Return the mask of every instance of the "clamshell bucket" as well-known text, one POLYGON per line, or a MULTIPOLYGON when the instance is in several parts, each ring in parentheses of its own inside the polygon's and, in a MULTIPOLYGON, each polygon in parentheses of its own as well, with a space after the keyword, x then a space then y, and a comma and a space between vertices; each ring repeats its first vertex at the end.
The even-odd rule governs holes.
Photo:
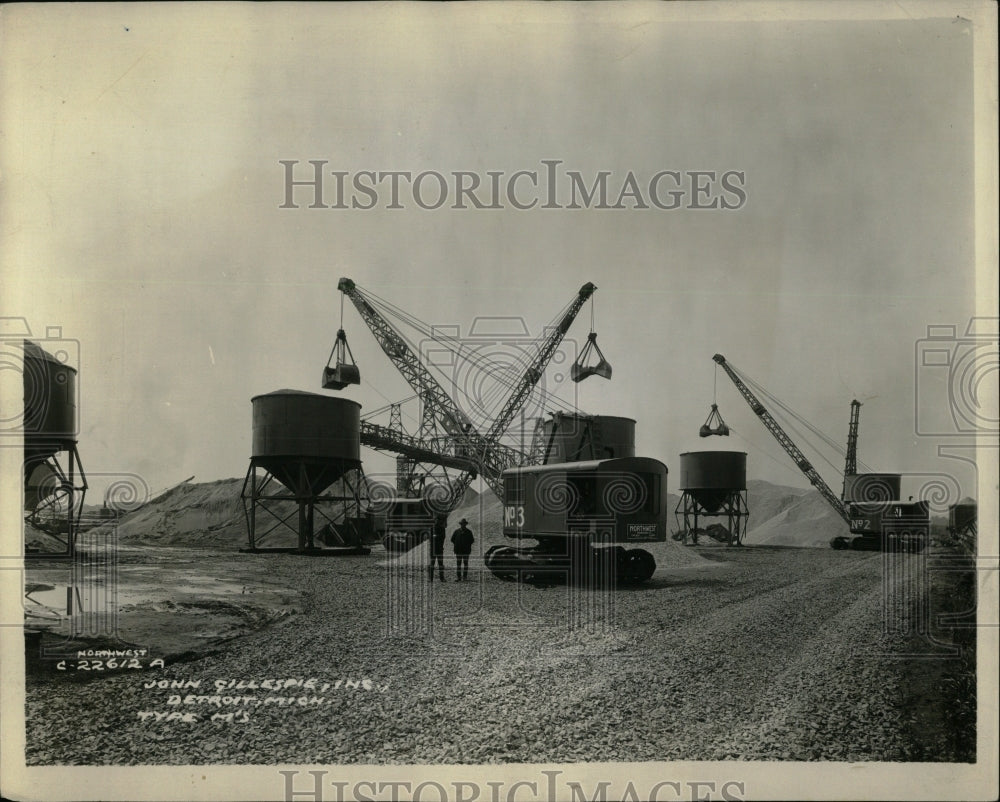
POLYGON ((699 433, 700 437, 706 437, 715 435, 720 436, 728 436, 730 432, 729 428, 722 418, 719 412, 716 404, 712 404, 710 415, 706 421, 700 428, 699 433))
POLYGON ((333 368, 329 367, 324 368, 323 377, 323 388, 327 389, 340 390, 352 384, 360 384, 360 372, 356 365, 344 364, 333 368))
POLYGON ((337 334, 337 338, 326 367, 323 372, 322 388, 326 389, 340 390, 352 384, 360 384, 360 372, 354 361, 344 330, 340 329, 337 334))
POLYGON ((612 374, 612 367, 601 351, 596 342, 597 336, 596 332, 591 332, 588 337, 588 341, 580 355, 571 368, 571 379, 575 382, 579 382, 591 376, 596 375, 610 380, 612 374), (586 362, 590 357, 593 352, 599 359, 596 365, 586 366, 586 362))

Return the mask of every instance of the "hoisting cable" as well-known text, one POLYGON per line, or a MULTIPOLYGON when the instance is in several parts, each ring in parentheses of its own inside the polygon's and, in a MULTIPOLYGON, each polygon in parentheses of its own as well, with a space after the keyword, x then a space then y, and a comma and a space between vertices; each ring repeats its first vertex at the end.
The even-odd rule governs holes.
MULTIPOLYGON (((571 302, 556 314, 542 329, 542 334, 525 347, 523 357, 516 360, 505 369, 509 391, 505 394, 500 384, 495 384, 491 390, 484 394, 487 401, 486 405, 491 415, 498 414, 501 404, 507 403, 511 393, 521 388, 524 377, 529 367, 535 364, 551 334, 564 318, 573 302, 571 302)), ((542 398, 547 391, 542 381, 530 386, 528 395, 524 399, 525 405, 538 392, 542 398)))
MULTIPOLYGON (((545 340, 545 335, 532 341, 532 351, 530 361, 519 360, 497 372, 495 363, 489 362, 489 357, 468 349, 469 343, 448 334, 437 331, 423 321, 394 304, 368 291, 357 288, 366 301, 386 315, 416 330, 426 337, 441 344, 461 359, 465 360, 494 379, 492 391, 484 394, 484 399, 474 399, 454 381, 455 377, 447 374, 437 365, 430 366, 452 386, 454 391, 462 395, 471 408, 478 406, 482 407, 485 399, 489 416, 494 414, 504 394, 505 384, 508 394, 516 388, 528 364, 532 363, 540 352, 545 340)), ((544 406, 546 397, 551 404, 572 412, 577 412, 575 405, 568 403, 546 389, 535 386, 525 401, 529 400, 537 389, 544 406)), ((572 305, 572 301, 555 315, 543 331, 550 332, 560 323, 572 305)), ((412 340, 397 329, 392 330, 415 353, 418 347, 412 340)))
MULTIPOLYGON (((493 414, 500 402, 502 393, 504 388, 496 385, 504 385, 509 390, 515 389, 523 374, 523 370, 541 350, 542 342, 537 339, 532 341, 533 353, 530 361, 519 360, 513 365, 505 365, 499 372, 495 363, 489 361, 488 357, 468 349, 469 343, 435 330, 423 321, 392 303, 365 290, 362 295, 374 307, 378 307, 387 317, 391 317, 418 331, 426 337, 445 346, 459 358, 465 360, 491 377, 495 383, 492 392, 487 392, 484 398, 474 400, 468 399, 478 406, 484 406, 493 414)), ((567 304, 545 329, 549 331, 564 317, 571 304, 567 304)), ((414 342, 397 330, 396 334, 415 351, 414 342)), ((448 376, 435 365, 439 373, 451 382, 454 377, 448 376)), ((469 394, 463 392, 467 399, 469 394)))
MULTIPOLYGON (((805 427, 833 449, 843 455, 846 451, 827 435, 819 430, 800 415, 758 383, 749 380, 748 382, 778 410, 776 417, 780 418, 783 424, 794 431, 819 457, 840 474, 840 469, 818 450, 806 434, 796 425, 796 421, 805 427)), ((745 382, 748 378, 743 375, 745 382)))
MULTIPOLYGON (((364 292, 361 297, 374 308, 382 312, 384 316, 398 319, 421 332, 432 336, 429 327, 419 325, 420 321, 397 307, 380 299, 376 301, 377 296, 364 292)), ((419 346, 414 342, 406 334, 395 327, 390 327, 393 334, 401 340, 412 353, 419 353, 419 346)), ((444 377, 444 372, 439 369, 439 373, 444 377)), ((408 413, 406 417, 413 418, 408 413)), ((437 341, 438 337, 432 337, 437 341)))
POLYGON ((339 333, 343 331, 344 298, 344 293, 341 293, 340 304, 340 324, 338 330, 338 335, 335 339, 334 344, 329 355, 327 365, 328 367, 332 363, 340 341, 339 338, 339 333))
MULTIPOLYGON (((423 336, 445 346, 458 357, 467 361, 492 375, 496 381, 503 381, 504 374, 509 374, 511 383, 516 377, 516 366, 506 366, 505 370, 498 374, 494 373, 496 366, 478 353, 468 351, 469 343, 448 334, 442 333, 408 312, 372 293, 362 293, 372 305, 380 308, 387 317, 391 317, 416 330, 423 336)), ((414 343, 408 338, 397 330, 396 333, 412 348, 414 343)))
POLYGON ((742 434, 738 429, 731 427, 731 433, 744 443, 756 454, 762 455, 779 467, 797 477, 801 477, 801 473, 796 468, 793 463, 789 462, 787 458, 782 459, 773 455, 768 449, 774 445, 774 440, 769 441, 768 446, 762 446, 757 442, 751 440, 742 434))
MULTIPOLYGON (((775 404, 785 411, 791 418, 807 428, 811 432, 823 441, 841 457, 846 457, 846 448, 830 437, 771 394, 762 389, 764 394, 775 404)), ((810 443, 811 446, 821 458, 842 476, 844 470, 832 462, 818 450, 814 444, 810 443)), ((787 418, 782 417, 785 423, 794 429, 794 424, 787 418)), ((801 431, 796 430, 799 435, 809 442, 806 436, 801 431)), ((872 470, 859 461, 868 471, 872 470)))
MULTIPOLYGON (((532 386, 523 406, 527 406, 537 399, 537 405, 544 409, 551 406, 570 413, 580 413, 579 409, 574 402, 564 400, 557 395, 556 391, 551 389, 543 381, 532 386)), ((534 363, 550 333, 557 328, 568 313, 573 301, 567 304, 542 328, 543 334, 534 341, 535 351, 529 363, 534 363)), ((519 373, 515 378, 519 380, 523 374, 519 373)), ((592 298, 592 322, 593 320, 593 295, 592 298)))
POLYGON ((780 408, 789 416, 807 428, 841 455, 846 455, 846 448, 837 443, 834 439, 817 428, 801 415, 780 399, 761 385, 734 367, 737 372, 747 384, 764 396, 774 405, 780 408))
MULTIPOLYGON (((389 410, 394 404, 398 404, 401 406, 417 398, 417 394, 415 394, 396 402, 390 402, 383 406, 369 411, 362 416, 362 420, 367 420, 373 417, 381 414, 389 410)), ((387 397, 376 389, 374 386, 369 384, 372 389, 384 398, 387 397)))
MULTIPOLYGON (((843 473, 842 469, 828 459, 792 421, 797 421, 824 442, 841 456, 846 456, 846 448, 842 446, 815 426, 776 396, 730 363, 739 376, 750 386, 766 398, 776 407, 785 412, 783 416, 779 414, 784 424, 795 431, 804 442, 808 443, 814 452, 835 471, 842 477, 843 473)), ((863 466, 869 470, 868 466, 863 466)))

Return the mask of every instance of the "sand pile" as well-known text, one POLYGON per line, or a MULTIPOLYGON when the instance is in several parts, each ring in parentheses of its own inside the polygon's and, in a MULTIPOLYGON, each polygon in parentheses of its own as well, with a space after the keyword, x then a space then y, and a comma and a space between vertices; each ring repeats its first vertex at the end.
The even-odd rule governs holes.
POLYGON ((141 542, 153 545, 195 545, 231 547, 245 546, 247 539, 246 524, 240 494, 244 479, 228 479, 205 483, 184 483, 173 488, 121 519, 118 525, 119 538, 124 542, 141 542))
POLYGON ((746 545, 775 545, 820 548, 828 548, 831 538, 838 536, 849 536, 849 527, 817 491, 807 491, 805 495, 784 510, 749 532, 745 540, 746 545))
POLYGON ((708 564, 712 562, 701 555, 695 548, 683 545, 668 536, 668 540, 662 543, 648 543, 636 544, 635 548, 641 548, 651 553, 656 561, 657 570, 664 568, 708 564))
MULTIPOLYGON (((248 539, 246 518, 241 494, 244 478, 235 478, 205 483, 184 483, 169 490, 135 511, 124 516, 118 526, 119 538, 124 542, 140 542, 151 545, 165 545, 202 546, 214 548, 238 548, 246 546, 248 539)), ((295 546, 298 534, 281 525, 263 538, 265 531, 277 522, 278 518, 258 510, 257 532, 262 546, 295 546)), ((272 502, 271 508, 276 516, 286 519, 292 527, 297 526, 297 505, 293 502, 272 502)), ((324 520, 317 511, 316 526, 318 530, 324 520)), ((336 486, 329 491, 337 493, 336 486)))
POLYGON ((61 553, 66 551, 65 535, 61 539, 35 527, 26 522, 24 525, 24 541, 26 551, 31 551, 43 553, 61 553))
MULTIPOLYGON (((169 546, 201 546, 213 548, 240 548, 247 544, 246 522, 240 493, 244 482, 242 478, 203 483, 184 482, 120 519, 118 532, 122 541, 169 546)), ((751 512, 746 543, 816 547, 827 547, 830 537, 846 533, 846 526, 816 491, 775 485, 755 480, 748 482, 748 501, 751 512)), ((503 507, 491 492, 479 494, 469 490, 461 506, 449 516, 448 538, 463 517, 468 519, 476 538, 473 555, 473 565, 490 546, 512 544, 502 534, 503 507)), ((659 564, 691 564, 702 560, 697 554, 669 539, 667 544, 647 544, 642 547, 654 553, 659 564)), ((403 555, 390 557, 385 564, 423 566, 429 562, 429 544, 424 544, 403 555)), ((295 546, 296 536, 291 530, 280 528, 271 533, 261 545, 295 546)), ((678 528, 674 513, 680 497, 671 493, 667 498, 668 536, 678 528)), ((274 509, 294 523, 295 504, 280 502, 274 509)), ((29 532, 26 540, 42 545, 44 533, 29 532)), ((266 515, 258 520, 258 534, 267 529, 266 515)), ((453 554, 449 541, 446 545, 446 556, 453 554)))
MULTIPOLYGON (((241 495, 244 479, 235 478, 205 483, 186 482, 155 498, 137 510, 124 516, 119 523, 119 536, 122 541, 169 546, 179 545, 218 548, 238 548, 247 546, 248 538, 246 516, 241 495)), ((297 532, 285 526, 279 526, 265 536, 266 531, 283 518, 292 528, 297 527, 297 505, 292 501, 275 501, 268 503, 273 515, 258 509, 257 514, 258 545, 268 547, 287 547, 297 545, 297 532)), ((327 521, 319 512, 324 509, 331 518, 339 508, 333 504, 316 504, 315 526, 317 533, 327 521)), ((344 492, 336 482, 326 493, 337 495, 344 492)), ((268 492, 285 492, 276 482, 268 492)))
POLYGON ((776 485, 760 480, 749 480, 747 484, 748 496, 748 504, 750 511, 747 529, 752 531, 795 504, 810 493, 810 489, 776 485))

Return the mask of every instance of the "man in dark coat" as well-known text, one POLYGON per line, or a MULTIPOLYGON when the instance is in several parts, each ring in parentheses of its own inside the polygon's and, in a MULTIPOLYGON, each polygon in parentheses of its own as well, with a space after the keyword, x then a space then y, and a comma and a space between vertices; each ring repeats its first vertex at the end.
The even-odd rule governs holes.
POLYGON ((431 543, 429 574, 429 581, 433 581, 435 563, 437 563, 440 581, 445 581, 443 556, 444 552, 444 546, 446 534, 447 520, 446 516, 436 516, 431 543))
POLYGON ((469 556, 474 542, 474 537, 472 531, 467 527, 468 521, 464 518, 459 522, 461 527, 453 532, 451 539, 456 557, 457 578, 459 582, 467 580, 469 556))

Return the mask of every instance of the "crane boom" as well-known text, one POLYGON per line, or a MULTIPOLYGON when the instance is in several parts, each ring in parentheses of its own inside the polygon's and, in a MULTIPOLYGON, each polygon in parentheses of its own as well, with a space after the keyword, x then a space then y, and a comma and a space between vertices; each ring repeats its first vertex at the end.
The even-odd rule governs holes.
MULTIPOLYGON (((337 288, 350 299, 383 350, 411 387, 434 408, 445 431, 455 440, 456 454, 473 462, 483 478, 498 497, 503 501, 503 484, 500 477, 504 470, 527 462, 528 456, 519 450, 500 443, 500 439, 544 373, 545 369, 579 311, 597 288, 591 282, 583 285, 559 322, 549 334, 486 434, 477 432, 468 416, 462 411, 404 340, 369 302, 350 278, 340 278, 337 288)), ((475 476, 467 470, 452 485, 455 494, 459 499, 475 476)), ((390 442, 387 438, 379 436, 380 442, 390 442)))
POLYGON ((851 403, 851 409, 844 474, 844 488, 841 498, 843 499, 846 494, 846 488, 847 476, 857 474, 857 445, 859 429, 859 420, 861 403, 855 399, 851 403))
POLYGON ((827 484, 805 456, 746 384, 728 363, 723 355, 717 354, 712 357, 725 371, 754 412, 812 484, 844 520, 850 525, 851 519, 846 507, 827 484))
POLYGON ((518 385, 509 398, 486 434, 486 440, 491 441, 499 439, 506 431, 511 422, 543 375, 553 355, 582 307, 593 294, 597 287, 593 283, 589 282, 582 286, 558 324, 551 331, 522 377, 518 385))
POLYGON ((456 437, 478 437, 470 420, 454 402, 433 375, 386 320, 377 312, 358 289, 354 281, 348 278, 341 278, 338 283, 338 289, 351 300, 357 310, 374 335, 379 345, 415 392, 425 397, 440 414, 440 420, 447 433, 456 437))
MULTIPOLYGON (((517 386, 506 402, 485 436, 487 448, 480 452, 480 473, 498 498, 504 502, 504 487, 501 476, 505 470, 526 463, 529 459, 528 455, 502 445, 499 441, 543 375, 552 357, 580 310, 597 288, 593 283, 589 282, 582 286, 558 323, 549 334, 521 378, 517 386)), ((458 481, 457 486, 463 494, 473 477, 469 474, 464 474, 458 481)))

